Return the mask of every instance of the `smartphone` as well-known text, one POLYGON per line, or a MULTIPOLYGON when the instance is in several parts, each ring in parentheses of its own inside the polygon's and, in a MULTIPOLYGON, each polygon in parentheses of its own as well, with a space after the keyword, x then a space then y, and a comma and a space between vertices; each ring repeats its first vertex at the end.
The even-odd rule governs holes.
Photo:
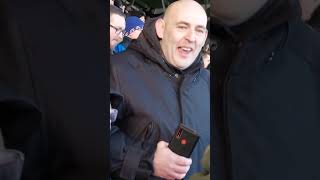
POLYGON ((168 146, 170 150, 179 155, 182 156, 189 158, 190 158, 191 154, 192 154, 193 150, 197 143, 200 137, 195 131, 189 128, 182 124, 179 124, 179 125, 169 143, 169 146, 168 146))

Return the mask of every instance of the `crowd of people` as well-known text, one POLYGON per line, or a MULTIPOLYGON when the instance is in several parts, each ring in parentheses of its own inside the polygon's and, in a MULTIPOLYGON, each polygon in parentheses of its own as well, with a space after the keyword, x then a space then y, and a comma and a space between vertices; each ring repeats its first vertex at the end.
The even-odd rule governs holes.
MULTIPOLYGON (((133 10, 129 5, 126 7, 121 0, 115 0, 117 1, 110 0, 110 52, 113 54, 117 54, 125 51, 132 41, 136 40, 139 36, 143 29, 146 19, 149 18, 143 10, 133 10), (125 23, 122 22, 125 21, 125 23)), ((210 56, 209 49, 210 39, 208 38, 205 45, 201 51, 201 55, 204 63, 204 67, 209 69, 210 60, 210 56)))
MULTIPOLYGON (((211 0, 210 18, 200 1, 186 0, 172 1, 160 16, 152 17, 121 0, 110 1, 110 5, 105 1, 92 1, 80 0, 73 4, 68 0, 48 0, 23 2, 15 0, 1 0, 0 8, 0 180, 102 180, 131 179, 248 180, 281 180, 320 179, 318 171, 320 126, 320 72, 320 37, 319 33, 320 0, 211 0), (181 137, 176 129, 182 125, 199 138, 190 156, 185 156, 172 149, 171 139, 181 137), (106 6, 110 6, 110 23, 107 28, 107 16, 106 6), (106 39, 110 39, 110 48, 106 51, 106 39), (110 117, 106 110, 109 105, 110 117)), ((178 147, 188 144, 190 139, 182 138, 178 147)))
POLYGON ((142 31, 144 26, 146 16, 144 12, 143 11, 131 10, 130 11, 126 9, 121 0, 118 0, 114 1, 110 0, 110 52, 113 54, 124 52, 132 41, 137 39, 142 31))

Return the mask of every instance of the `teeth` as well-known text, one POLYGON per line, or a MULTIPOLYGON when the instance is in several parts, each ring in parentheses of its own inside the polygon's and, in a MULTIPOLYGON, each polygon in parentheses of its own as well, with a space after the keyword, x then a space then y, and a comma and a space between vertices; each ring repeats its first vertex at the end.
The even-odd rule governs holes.
POLYGON ((182 50, 187 51, 191 51, 191 48, 182 47, 182 50))

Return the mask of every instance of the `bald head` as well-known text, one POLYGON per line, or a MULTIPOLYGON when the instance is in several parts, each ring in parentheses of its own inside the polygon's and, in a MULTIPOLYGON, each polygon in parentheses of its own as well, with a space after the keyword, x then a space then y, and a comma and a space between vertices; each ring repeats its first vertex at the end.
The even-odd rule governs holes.
POLYGON ((212 2, 211 15, 213 16, 227 25, 238 25, 246 21, 256 13, 265 5, 268 0, 213 0, 215 1, 210 1, 212 2))
POLYGON ((194 12, 199 13, 198 16, 207 18, 206 12, 205 11, 203 7, 197 2, 193 0, 178 0, 169 5, 166 10, 164 15, 164 19, 167 20, 179 13, 182 12, 187 13, 185 14, 194 12))
POLYGON ((180 0, 171 4, 166 10, 164 17, 157 20, 156 25, 156 31, 159 38, 162 51, 168 63, 177 68, 183 70, 189 67, 196 59, 201 49, 205 42, 207 35, 207 31, 206 27, 207 23, 207 16, 205 11, 202 6, 193 0, 180 0))

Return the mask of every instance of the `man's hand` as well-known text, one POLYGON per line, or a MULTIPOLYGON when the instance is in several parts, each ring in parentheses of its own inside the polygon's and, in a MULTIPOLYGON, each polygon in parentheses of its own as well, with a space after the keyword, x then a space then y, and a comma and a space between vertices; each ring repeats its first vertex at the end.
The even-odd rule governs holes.
POLYGON ((168 143, 164 142, 165 141, 161 141, 159 142, 158 143, 153 162, 154 171, 154 175, 162 178, 169 179, 183 179, 190 168, 192 161, 190 158, 186 158, 182 156, 180 156, 172 152, 168 147, 168 143))

